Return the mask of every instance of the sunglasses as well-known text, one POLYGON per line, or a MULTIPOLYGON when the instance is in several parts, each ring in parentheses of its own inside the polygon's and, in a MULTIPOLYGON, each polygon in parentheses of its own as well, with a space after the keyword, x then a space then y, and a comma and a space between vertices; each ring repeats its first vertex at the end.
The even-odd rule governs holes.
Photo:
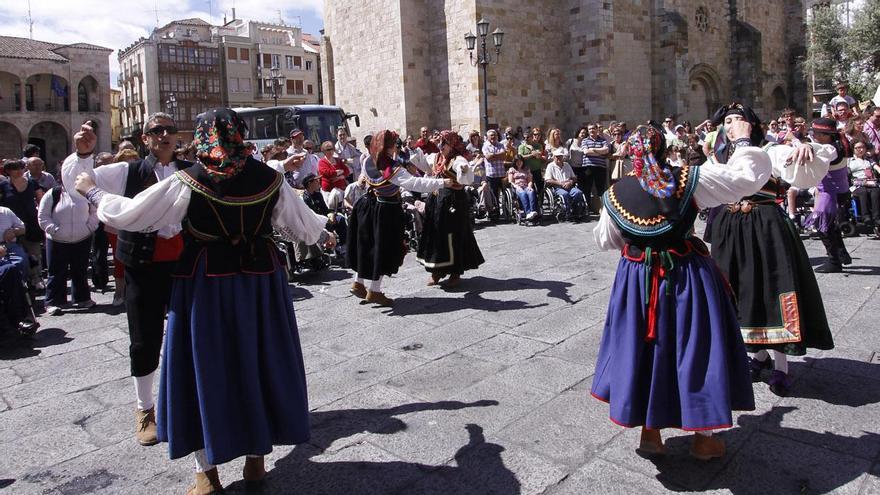
POLYGON ((156 136, 166 135, 173 135, 178 133, 178 129, 174 126, 165 126, 159 125, 146 130, 145 134, 156 136))

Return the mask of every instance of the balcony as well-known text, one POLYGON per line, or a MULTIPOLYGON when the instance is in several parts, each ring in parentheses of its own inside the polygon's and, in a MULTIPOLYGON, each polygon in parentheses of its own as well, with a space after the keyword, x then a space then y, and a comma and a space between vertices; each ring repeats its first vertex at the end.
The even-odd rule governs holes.
POLYGON ((26 107, 27 111, 46 112, 70 112, 70 106, 67 98, 61 97, 48 97, 46 98, 36 98, 26 101, 26 107))
POLYGON ((16 112, 20 110, 20 106, 19 103, 11 98, 5 98, 0 101, 0 112, 16 112))

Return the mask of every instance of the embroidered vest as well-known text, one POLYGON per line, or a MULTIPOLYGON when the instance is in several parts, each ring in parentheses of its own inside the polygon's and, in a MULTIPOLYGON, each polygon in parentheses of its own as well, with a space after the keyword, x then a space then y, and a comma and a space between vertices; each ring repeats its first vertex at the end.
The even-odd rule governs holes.
MULTIPOLYGON (((117 247, 115 256, 123 264, 130 267, 136 267, 148 265, 153 262, 157 241, 157 232, 142 233, 119 230, 117 238, 117 247)), ((129 163, 125 188, 123 195, 128 198, 132 198, 144 190, 157 183, 157 179, 152 164, 144 160, 140 160, 135 162, 129 163)), ((191 166, 192 162, 176 161, 169 165, 181 169, 191 166)), ((166 257, 171 260, 176 259, 177 252, 166 257)))
POLYGON ((386 180, 380 170, 379 172, 371 157, 365 160, 364 165, 364 172, 367 176, 368 187, 368 191, 381 198, 390 199, 399 196, 400 187, 391 181, 391 177, 397 174, 400 169, 399 165, 394 167, 391 174, 386 180))
POLYGON ((676 180, 676 189, 670 198, 664 199, 662 206, 659 200, 645 191, 632 173, 611 186, 603 196, 603 203, 612 219, 628 242, 637 246, 659 249, 677 245, 690 236, 698 211, 693 196, 699 177, 699 167, 685 166, 673 170, 676 180))
POLYGON ((243 273, 263 274, 272 272, 281 266, 272 237, 271 215, 278 200, 278 192, 284 180, 283 175, 249 157, 240 174, 230 179, 216 183, 208 176, 202 164, 196 164, 176 174, 176 178, 193 190, 184 223, 184 249, 174 275, 188 277, 194 274, 197 263, 204 257, 206 276, 227 276, 243 273))

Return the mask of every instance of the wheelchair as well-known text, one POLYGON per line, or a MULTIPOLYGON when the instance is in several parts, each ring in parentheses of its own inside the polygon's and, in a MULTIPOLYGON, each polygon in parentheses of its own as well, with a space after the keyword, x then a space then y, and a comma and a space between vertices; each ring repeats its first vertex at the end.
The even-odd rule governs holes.
POLYGON ((330 250, 326 250, 317 245, 307 245, 300 241, 292 243, 283 239, 279 236, 275 234, 273 241, 277 249, 282 255, 288 280, 292 280, 297 276, 311 274, 326 269, 333 263, 334 259, 339 257, 338 254, 330 250))
POLYGON ((561 223, 568 219, 574 221, 579 221, 585 219, 588 214, 588 208, 584 202, 576 206, 571 208, 570 212, 567 216, 564 201, 555 191, 555 187, 545 186, 545 191, 543 195, 542 205, 542 209, 547 217, 554 220, 558 223, 561 223))
MULTIPOLYGON (((811 212, 814 205, 814 198, 808 189, 803 189, 798 191, 795 207, 795 217, 793 221, 800 234, 805 234, 804 222, 811 212)), ((784 193, 782 207, 785 212, 788 212, 788 195, 784 193)))
POLYGON ((838 219, 838 224, 843 237, 859 237, 860 233, 870 233, 874 226, 866 220, 861 210, 857 197, 852 197, 850 200, 849 208, 844 211, 841 211, 838 219))

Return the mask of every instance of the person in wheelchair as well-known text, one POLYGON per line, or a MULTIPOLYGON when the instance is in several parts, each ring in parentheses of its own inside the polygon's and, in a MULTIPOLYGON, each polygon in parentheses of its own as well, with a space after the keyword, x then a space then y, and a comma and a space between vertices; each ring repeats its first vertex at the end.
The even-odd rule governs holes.
POLYGON ((880 238, 880 188, 878 182, 880 178, 880 165, 867 159, 867 147, 865 142, 856 140, 853 144, 854 157, 848 161, 848 165, 854 187, 853 196, 857 199, 859 213, 866 225, 871 227, 875 236, 880 238))
POLYGON ((577 187, 574 173, 569 164, 564 161, 565 153, 560 149, 553 151, 553 161, 549 163, 546 169, 544 177, 547 188, 551 190, 561 201, 565 220, 572 220, 583 215, 585 208, 585 202, 584 193, 577 187))
POLYGON ((23 270, 17 265, 18 257, 10 255, 6 243, 0 243, 0 337, 4 337, 8 334, 14 337, 21 335, 29 336, 34 334, 39 325, 36 321, 27 293, 26 281, 27 267, 23 270))
POLYGON ((537 198, 531 170, 525 166, 524 161, 522 156, 517 155, 514 159, 511 167, 508 171, 508 182, 513 187, 522 208, 522 215, 524 220, 530 221, 538 217, 537 206, 537 198))
MULTIPOLYGON (((326 230, 335 234, 339 240, 336 249, 336 254, 344 258, 344 244, 347 233, 347 225, 345 217, 341 214, 331 211, 325 203, 321 188, 321 179, 312 173, 303 178, 304 191, 302 197, 307 206, 316 213, 327 217, 326 230)), ((305 262, 307 266, 316 269, 324 268, 326 264, 322 247, 318 245, 308 245, 299 241, 293 245, 297 263, 305 262)))

